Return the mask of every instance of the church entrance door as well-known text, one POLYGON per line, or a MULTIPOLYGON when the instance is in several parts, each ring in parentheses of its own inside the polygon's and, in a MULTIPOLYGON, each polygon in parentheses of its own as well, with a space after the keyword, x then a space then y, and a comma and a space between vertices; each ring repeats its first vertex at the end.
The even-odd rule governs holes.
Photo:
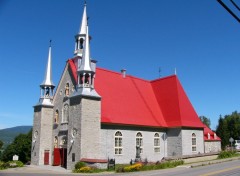
POLYGON ((67 164, 67 148, 61 148, 60 150, 61 164, 62 167, 66 168, 67 164))
POLYGON ((44 153, 44 165, 49 165, 49 150, 45 150, 44 153))

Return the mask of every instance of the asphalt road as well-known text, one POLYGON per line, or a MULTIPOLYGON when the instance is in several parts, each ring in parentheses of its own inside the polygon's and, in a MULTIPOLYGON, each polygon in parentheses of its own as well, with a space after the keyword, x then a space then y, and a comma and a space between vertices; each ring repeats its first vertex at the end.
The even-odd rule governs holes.
POLYGON ((64 172, 57 172, 45 170, 37 168, 12 169, 1 171, 0 172, 0 176, 57 176, 61 175, 68 176, 78 175, 99 176, 152 176, 240 176, 240 160, 234 160, 236 161, 232 161, 216 164, 204 166, 199 167, 191 168, 184 167, 184 166, 171 169, 158 170, 141 172, 125 173, 111 173, 89 174, 76 174, 64 172))

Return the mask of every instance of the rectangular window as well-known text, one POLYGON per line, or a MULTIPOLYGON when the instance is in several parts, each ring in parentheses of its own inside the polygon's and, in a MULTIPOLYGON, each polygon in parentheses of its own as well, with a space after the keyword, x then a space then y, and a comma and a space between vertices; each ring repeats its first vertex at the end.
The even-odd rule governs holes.
POLYGON ((75 153, 72 153, 72 162, 75 162, 75 153))
POLYGON ((155 133, 154 138, 154 152, 156 153, 160 153, 160 137, 159 133, 155 133))

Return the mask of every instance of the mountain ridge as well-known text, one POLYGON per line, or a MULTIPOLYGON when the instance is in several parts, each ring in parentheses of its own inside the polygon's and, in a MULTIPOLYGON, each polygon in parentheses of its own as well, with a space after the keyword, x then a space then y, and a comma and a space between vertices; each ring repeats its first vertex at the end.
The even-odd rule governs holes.
POLYGON ((24 126, 9 127, 11 128, 0 129, 0 140, 4 143, 3 148, 5 148, 5 147, 13 142, 14 138, 20 134, 27 134, 32 128, 32 126, 29 126, 25 125, 27 126, 22 125, 24 126))

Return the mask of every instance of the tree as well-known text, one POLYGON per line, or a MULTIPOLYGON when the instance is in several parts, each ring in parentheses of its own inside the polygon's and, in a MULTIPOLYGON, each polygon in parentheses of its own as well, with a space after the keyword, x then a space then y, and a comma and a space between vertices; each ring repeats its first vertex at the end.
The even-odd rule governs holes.
POLYGON ((0 157, 1 159, 2 150, 1 150, 4 143, 0 140, 0 157))
POLYGON ((0 150, 1 150, 4 143, 0 140, 0 150))
POLYGON ((30 161, 31 155, 31 146, 32 130, 29 130, 31 131, 27 134, 20 134, 16 137, 15 138, 12 144, 8 145, 8 146, 4 151, 2 154, 1 159, 4 161, 8 161, 12 160, 13 155, 17 155, 19 156, 19 160, 25 163, 29 161, 30 161))
POLYGON ((210 128, 211 123, 210 118, 208 118, 204 116, 199 116, 199 117, 203 124, 204 124, 208 127, 210 128))
POLYGON ((225 149, 226 146, 230 144, 229 140, 231 136, 234 140, 235 140, 239 139, 240 135, 240 114, 236 111, 229 115, 225 115, 223 119, 221 115, 218 122, 218 124, 217 128, 216 133, 221 139, 221 144, 223 149, 225 149))

